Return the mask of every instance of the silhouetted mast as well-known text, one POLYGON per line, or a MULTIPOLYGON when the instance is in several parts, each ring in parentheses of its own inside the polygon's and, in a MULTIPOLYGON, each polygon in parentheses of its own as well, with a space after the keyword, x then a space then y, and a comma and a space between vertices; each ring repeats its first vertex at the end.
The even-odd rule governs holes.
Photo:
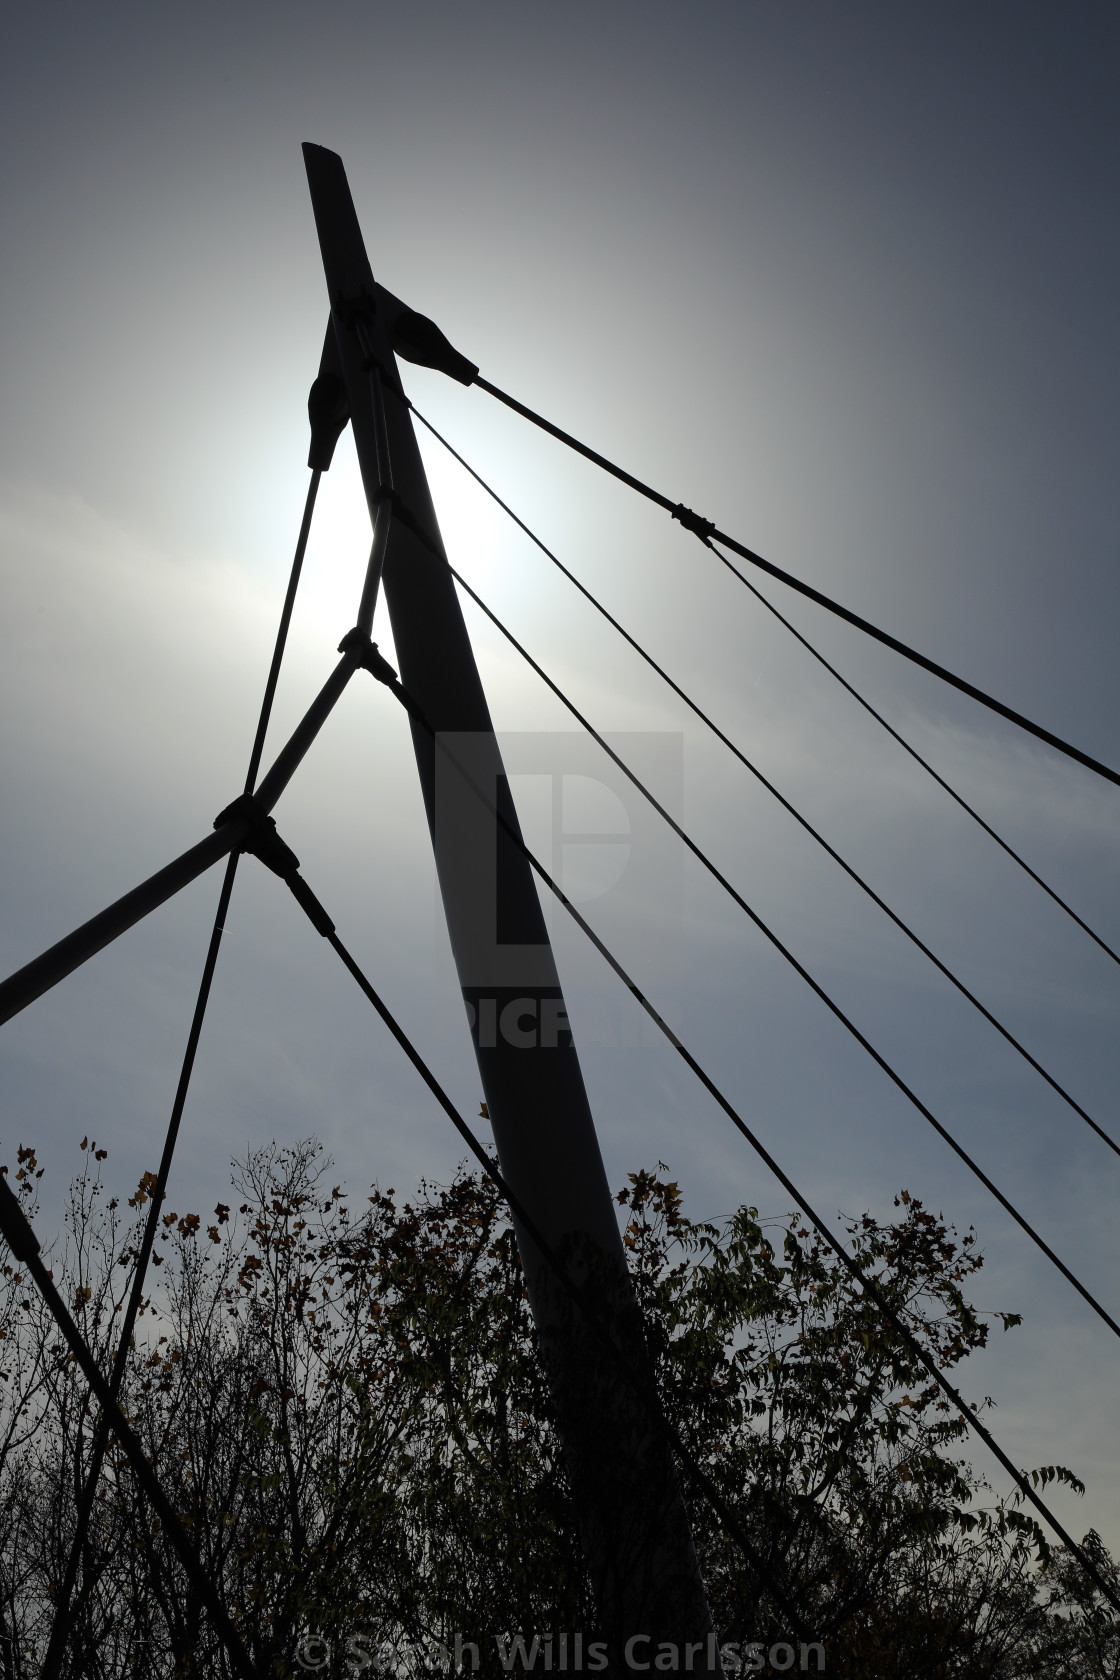
MULTIPOLYGON (((488 708, 441 539, 394 354, 435 366, 469 384, 478 370, 455 352, 434 326, 374 283, 340 157, 310 144, 304 152, 329 293, 339 370, 344 383, 375 537, 355 638, 369 634, 380 576, 405 692, 414 706, 413 740, 447 922, 502 1174, 539 1235, 593 1290, 621 1361, 634 1373, 645 1367, 644 1347, 615 1214, 532 870, 512 838, 520 834, 488 708)), ((515 1221, 529 1293, 564 1442, 604 1633, 617 1661, 630 1635, 704 1644, 703 1668, 714 1656, 708 1607, 670 1453, 657 1426, 652 1386, 644 1399, 574 1312, 522 1222, 515 1221)))

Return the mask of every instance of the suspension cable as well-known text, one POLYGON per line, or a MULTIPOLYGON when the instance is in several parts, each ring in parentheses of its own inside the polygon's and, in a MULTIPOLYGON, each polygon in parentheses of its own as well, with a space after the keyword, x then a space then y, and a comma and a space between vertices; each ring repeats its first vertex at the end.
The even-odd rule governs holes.
MULTIPOLYGON (((240 854, 232 852, 227 863, 157 1175, 149 1193, 150 1205, 109 1380, 109 1390, 116 1402, 128 1364, 135 1323, 142 1303, 146 1272, 159 1226, 159 1218, 207 1007, 240 854)), ((110 1431, 110 1417, 103 1407, 95 1429, 89 1464, 80 1491, 75 1527, 63 1580, 56 1599, 51 1631, 42 1672, 42 1680, 57 1680, 72 1624, 70 1608, 110 1431)))
POLYGON ((647 485, 478 375, 472 381, 506 406, 664 510, 705 543, 714 538, 742 558, 948 684, 1113 784, 1120 786, 1120 773, 1069 743, 809 585, 718 529, 713 523, 647 485))
MULTIPOLYGON (((419 413, 418 418, 574 585, 720 741, 964 997, 1113 1152, 1120 1156, 1120 1146, 1000 1021, 775 786, 711 718, 485 482, 419 413)), ((587 722, 460 574, 451 567, 452 574, 494 624, 585 728, 587 722)))
MULTIPOLYGON (((246 795, 236 803, 248 821, 249 833, 244 847, 284 881, 316 931, 326 938, 443 1107, 565 1289, 596 1333, 606 1335, 597 1318, 597 1307, 574 1282, 421 1057, 337 935, 336 926, 300 872, 299 860, 281 839, 272 820, 257 801, 246 795)), ((796 1611, 779 1584, 774 1581, 735 1518, 684 1443, 676 1437, 660 1407, 650 1371, 636 1376, 607 1337, 609 1355, 638 1395, 650 1406, 655 1424, 679 1454, 716 1510, 723 1513, 730 1530, 737 1535, 750 1561, 782 1607, 801 1624, 796 1611)), ((383 681, 396 682, 395 674, 366 637, 366 667, 383 681)), ((347 639, 357 642, 362 633, 355 629, 347 639)))
MULTIPOLYGON (((779 1606, 794 1621, 794 1631, 806 1632, 805 1623, 782 1586, 776 1581, 738 1519, 664 1412, 651 1371, 636 1372, 609 1335, 595 1300, 576 1284, 563 1262, 541 1232, 471 1128, 340 938, 333 928, 325 937, 433 1095, 505 1202, 511 1214, 520 1223, 592 1333, 601 1352, 605 1352, 614 1370, 649 1408, 655 1427, 740 1545, 759 1578, 766 1584, 779 1606)), ((315 922, 312 906, 298 898, 305 914, 315 922)))
MULTIPOLYGON (((986 1188, 1107 1326, 1120 1340, 1120 1325, 980 1167, 868 1039, 657 800, 623 762, 484 604, 460 575, 449 565, 450 574, 466 589, 522 655, 667 822, 709 872, 944 1141, 986 1188)), ((340 645, 362 661, 361 643, 373 649, 366 668, 387 685, 421 726, 437 740, 434 730, 366 635, 355 626, 340 645)), ((1113 1142, 1032 1058, 1027 1058, 1107 1142, 1113 1142)), ((439 552, 431 538, 423 538, 435 554, 439 552)), ((1019 1048, 1018 1042, 1007 1033, 1008 1039, 1019 1048)), ((986 1010, 982 1012, 997 1026, 986 1010)))
POLYGON ((27 1267, 44 1302, 97 1399, 161 1525, 182 1564, 193 1589, 207 1607, 216 1632, 226 1647, 234 1670, 248 1680, 255 1680, 255 1672, 238 1632, 213 1581, 202 1566, 179 1515, 167 1497, 137 1435, 125 1417, 94 1356, 58 1292, 51 1271, 44 1265, 38 1240, 6 1177, 0 1176, 0 1229, 17 1262, 27 1267))
POLYGON ((307 546, 316 499, 323 471, 317 467, 312 472, 288 584, 283 605, 257 727, 250 755, 244 787, 245 794, 253 793, 259 770, 282 662, 307 546))
MULTIPOLYGON (((734 902, 797 973, 909 1101, 1119 1339, 1120 1325, 1047 1243, 876 1048, 691 837, 494 614, 454 568, 450 568, 455 579, 635 787, 734 902)), ((1115 1149, 1113 1142, 1006 1031, 1004 1035, 1115 1149)), ((980 1004, 976 1005, 994 1025, 999 1025, 980 1004)))
POLYGON ((870 703, 780 611, 770 600, 721 553, 714 543, 708 543, 709 548, 740 580, 753 595, 881 726, 979 826, 1114 962, 1120 965, 1120 956, 1011 846, 870 703))
MULTIPOLYGON (((143 1300, 145 1282, 203 1028, 240 856, 236 849, 228 857, 157 1173, 150 1191, 150 1204, 115 1353, 109 1388, 115 1402, 126 1371, 135 1325, 143 1300)), ((109 1436, 109 1415, 103 1408, 94 1434, 89 1465, 79 1495, 75 1529, 57 1599, 41 1680, 57 1680, 71 1626, 70 1607, 109 1436)), ((311 475, 245 780, 245 795, 252 795, 260 765, 309 537, 322 470, 316 466, 311 475)))
MULTIPOLYGON (((876 1281, 860 1265, 792 1181, 584 917, 486 793, 468 773, 391 671, 378 677, 431 738, 436 749, 441 751, 541 880, 598 951, 621 982, 801 1210, 845 1268, 879 1310, 965 1421, 980 1437, 1015 1484, 1023 1498, 1032 1504, 1083 1568, 1119 1615, 1120 1598, 1034 1489, 1028 1477, 1017 1468, 979 1417, 976 1405, 968 1403, 905 1324, 876 1281)), ((301 905, 322 934, 332 924, 316 901, 315 905, 324 926, 314 920, 314 910, 300 897, 301 905)))
MULTIPOLYGON (((412 403, 408 404, 415 417, 597 611, 751 773, 756 776, 797 820, 812 833, 805 821, 705 711, 684 690, 590 590, 541 539, 412 403)), ((799 630, 709 540, 708 547, 803 646, 978 825, 1113 961, 1120 965, 1120 955, 1099 936, 1043 878, 1024 860, 888 721, 860 694, 799 630)), ((831 853, 843 869, 848 867, 835 853, 831 853)))

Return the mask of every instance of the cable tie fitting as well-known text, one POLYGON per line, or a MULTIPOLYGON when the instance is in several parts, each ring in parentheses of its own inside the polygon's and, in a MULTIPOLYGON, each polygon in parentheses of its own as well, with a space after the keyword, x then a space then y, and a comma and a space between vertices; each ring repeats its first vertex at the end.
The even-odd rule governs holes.
POLYGON ((367 670, 379 681, 392 688, 399 687, 398 674, 380 653, 377 646, 360 627, 356 626, 347 632, 338 646, 338 652, 348 654, 359 667, 367 670))
POLYGON ((685 529, 698 536, 705 543, 716 531, 716 525, 682 504, 677 504, 672 510, 672 518, 682 524, 685 529))

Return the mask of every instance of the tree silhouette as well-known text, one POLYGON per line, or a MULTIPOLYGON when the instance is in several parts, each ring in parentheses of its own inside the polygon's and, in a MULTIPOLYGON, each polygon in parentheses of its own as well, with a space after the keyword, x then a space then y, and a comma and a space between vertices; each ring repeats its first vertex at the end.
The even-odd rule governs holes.
MULTIPOLYGON (((423 1184, 407 1202, 377 1187, 353 1209, 317 1143, 257 1151, 235 1168, 233 1197, 207 1217, 164 1211, 155 1271, 121 1400, 264 1675, 388 1671, 418 1676, 457 1666, 487 1674, 590 1662, 596 1622, 510 1221, 491 1181, 462 1169, 450 1185, 423 1184)), ((919 1364, 831 1256, 796 1219, 764 1220, 750 1207, 717 1224, 689 1220, 666 1169, 633 1173, 617 1199, 666 1417, 707 1480, 687 1487, 693 1529, 729 1673, 793 1664, 853 1676, 1097 1676, 1114 1670, 1120 1653, 1115 1621, 1072 1559, 1051 1550, 1031 1517, 994 1494, 965 1458, 965 1432, 919 1364)), ((93 1422, 83 1383, 16 1267, 5 1266, 0 1301, 0 1675, 36 1675, 69 1547, 93 1422)), ((66 1651, 66 1674, 108 1680, 228 1673, 224 1657, 122 1459, 110 1450, 86 1540, 66 1651)), ((972 1233, 961 1236, 902 1191, 894 1220, 847 1219, 849 1239, 910 1329, 946 1368, 959 1364, 1013 1315, 980 1316, 967 1297, 982 1262, 972 1233)), ((152 1182, 147 1174, 123 1207, 103 1184, 104 1152, 88 1141, 52 1263, 88 1339, 106 1368, 152 1182)), ((22 1148, 14 1185, 32 1211, 41 1168, 22 1148)), ((1118 1570, 1092 1533, 1084 1542, 1113 1581, 1118 1570)), ((1081 1488, 1069 1470, 1052 1466, 1035 1474, 1081 1488)))

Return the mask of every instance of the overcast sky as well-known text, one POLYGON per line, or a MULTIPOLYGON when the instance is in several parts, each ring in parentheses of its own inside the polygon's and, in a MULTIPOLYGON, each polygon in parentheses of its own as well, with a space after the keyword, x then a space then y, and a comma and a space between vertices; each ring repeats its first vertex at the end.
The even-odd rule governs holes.
MULTIPOLYGON (((343 154, 377 277, 439 324, 488 377, 774 559, 1105 761, 1120 765, 1118 412, 1117 12, 1107 5, 835 4, 274 4, 9 8, 0 63, 2 731, 0 965, 9 972, 201 836, 240 785, 306 485, 306 400, 327 310, 299 143, 310 138, 343 154)), ((1115 1136, 1120 971, 1020 873, 681 529, 474 392, 408 368, 414 401, 1115 1136)), ((450 555, 600 727, 681 739, 686 826, 1112 1311, 1120 1309, 1119 1161, 1006 1049, 442 456, 424 443, 450 555)), ((662 887, 615 919, 623 955, 818 1208, 888 1214, 902 1185, 978 1235, 989 1258, 976 1299, 1027 1318, 962 1375, 969 1396, 996 1398, 995 1431, 1022 1464, 1067 1462, 1091 1484, 1085 1503, 1054 1495, 1064 1518, 1120 1544, 1116 1400, 1120 1347, 701 871, 668 861, 662 887)), ((278 883, 250 862, 242 870, 172 1184, 171 1206, 207 1208, 223 1195, 231 1152, 317 1132, 353 1189, 448 1175, 462 1152, 433 1104, 278 883)), ((0 1159, 33 1142, 46 1166, 45 1237, 85 1132, 109 1147, 112 1182, 127 1189, 158 1157, 218 885, 210 876, 3 1029, 0 1159)), ((469 1115, 479 1102, 403 719, 384 690, 357 680, 275 814, 346 939, 469 1115)), ((1108 941, 1120 943, 1119 793, 782 590, 767 592, 1108 941)), ((699 1216, 749 1201, 778 1214, 788 1202, 665 1046, 645 1043, 598 961, 561 927, 556 940, 611 1181, 640 1164, 670 1163, 699 1216)), ((324 485, 271 742, 274 750, 322 680, 354 615, 369 527, 348 436, 324 485)), ((498 726, 520 731, 575 727, 469 605, 466 612, 498 726)))

